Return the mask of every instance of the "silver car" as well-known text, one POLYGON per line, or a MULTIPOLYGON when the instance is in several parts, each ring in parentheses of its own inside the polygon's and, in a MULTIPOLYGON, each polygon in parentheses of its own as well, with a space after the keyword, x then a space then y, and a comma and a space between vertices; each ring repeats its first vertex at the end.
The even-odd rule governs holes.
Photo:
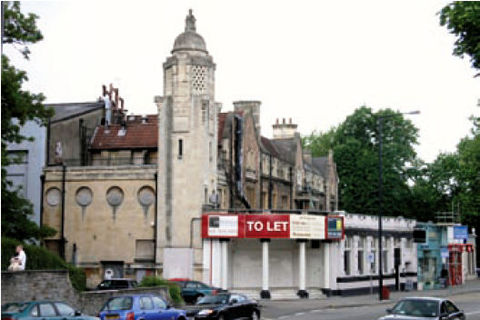
POLYGON ((388 314, 378 320, 454 320, 466 320, 465 313, 457 307, 454 303, 447 299, 432 297, 409 297, 401 300, 392 308, 386 310, 388 314))

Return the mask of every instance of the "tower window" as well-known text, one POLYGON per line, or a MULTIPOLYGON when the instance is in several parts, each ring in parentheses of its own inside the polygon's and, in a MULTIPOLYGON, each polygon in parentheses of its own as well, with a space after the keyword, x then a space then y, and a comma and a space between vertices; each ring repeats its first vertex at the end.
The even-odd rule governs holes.
POLYGON ((207 70, 208 69, 204 66, 200 66, 196 65, 197 66, 192 66, 192 88, 193 94, 204 94, 206 90, 207 70))
POLYGON ((209 142, 209 162, 212 162, 213 158, 212 146, 212 142, 209 142))
POLYGON ((178 141, 178 159, 182 159, 183 155, 183 141, 184 140, 180 139, 178 141))
POLYGON ((208 118, 209 108, 209 101, 207 100, 203 100, 202 103, 201 112, 202 110, 202 123, 204 123, 206 122, 208 118))

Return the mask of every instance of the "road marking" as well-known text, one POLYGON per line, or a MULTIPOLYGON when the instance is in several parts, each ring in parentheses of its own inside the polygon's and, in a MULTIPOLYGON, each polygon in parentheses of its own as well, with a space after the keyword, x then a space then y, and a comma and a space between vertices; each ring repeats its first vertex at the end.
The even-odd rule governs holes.
POLYGON ((467 315, 480 314, 480 311, 476 311, 467 313, 465 314, 467 315))

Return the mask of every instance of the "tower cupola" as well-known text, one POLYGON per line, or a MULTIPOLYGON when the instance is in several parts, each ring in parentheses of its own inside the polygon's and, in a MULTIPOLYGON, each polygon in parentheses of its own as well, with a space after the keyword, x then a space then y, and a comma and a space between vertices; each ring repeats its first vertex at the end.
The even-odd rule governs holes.
POLYGON ((174 47, 172 53, 179 51, 198 51, 209 54, 208 53, 205 42, 202 36, 196 32, 196 20, 193 14, 191 8, 187 17, 186 18, 185 31, 176 37, 174 44, 174 47))

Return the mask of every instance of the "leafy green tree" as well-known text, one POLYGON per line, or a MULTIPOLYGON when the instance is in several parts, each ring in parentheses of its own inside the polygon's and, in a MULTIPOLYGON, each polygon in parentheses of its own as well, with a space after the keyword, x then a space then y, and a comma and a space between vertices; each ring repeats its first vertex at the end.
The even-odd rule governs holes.
POLYGON ((318 131, 314 131, 308 136, 302 138, 302 143, 304 148, 310 149, 317 157, 324 156, 328 155, 329 150, 333 148, 334 139, 336 131, 336 127, 331 127, 328 131, 324 132, 318 131))
MULTIPOLYGON (((454 47, 453 54, 463 58, 464 54, 469 55, 473 68, 480 70, 480 2, 476 1, 457 1, 449 4, 440 11, 440 26, 446 26, 451 33, 457 36, 454 47)), ((480 75, 478 72, 476 76, 480 75)))
MULTIPOLYGON (((1 146, 2 156, 1 160, 2 170, 1 186, 2 190, 2 235, 22 240, 36 239, 53 234, 55 230, 45 227, 39 227, 27 217, 33 213, 32 204, 20 195, 17 190, 13 190, 11 182, 6 179, 5 167, 19 160, 8 156, 7 149, 7 143, 19 143, 27 139, 32 141, 34 137, 25 137, 20 132, 20 128, 28 121, 32 120, 42 125, 46 124, 49 117, 53 116, 53 111, 44 107, 42 103, 45 98, 41 93, 36 94, 22 89, 23 83, 28 80, 26 72, 17 69, 11 65, 9 60, 2 52, 1 111, 1 146)), ((2 2, 4 17, 4 26, 2 43, 15 46, 23 46, 18 50, 27 60, 30 53, 28 46, 42 39, 42 35, 36 26, 37 16, 31 13, 27 16, 20 12, 20 2, 2 2)))
POLYGON ((379 164, 378 149, 378 117, 383 117, 383 173, 384 196, 383 209, 385 215, 404 215, 408 213, 406 200, 411 195, 408 183, 413 174, 411 167, 416 160, 414 146, 417 142, 418 129, 414 127, 410 120, 406 120, 401 114, 389 109, 379 111, 375 113, 369 108, 364 106, 358 109, 336 128, 332 129, 326 133, 313 133, 303 141, 311 150, 313 156, 323 156, 329 149, 333 149, 340 181, 339 187, 340 197, 340 208, 349 212, 376 214, 378 210, 379 164))

